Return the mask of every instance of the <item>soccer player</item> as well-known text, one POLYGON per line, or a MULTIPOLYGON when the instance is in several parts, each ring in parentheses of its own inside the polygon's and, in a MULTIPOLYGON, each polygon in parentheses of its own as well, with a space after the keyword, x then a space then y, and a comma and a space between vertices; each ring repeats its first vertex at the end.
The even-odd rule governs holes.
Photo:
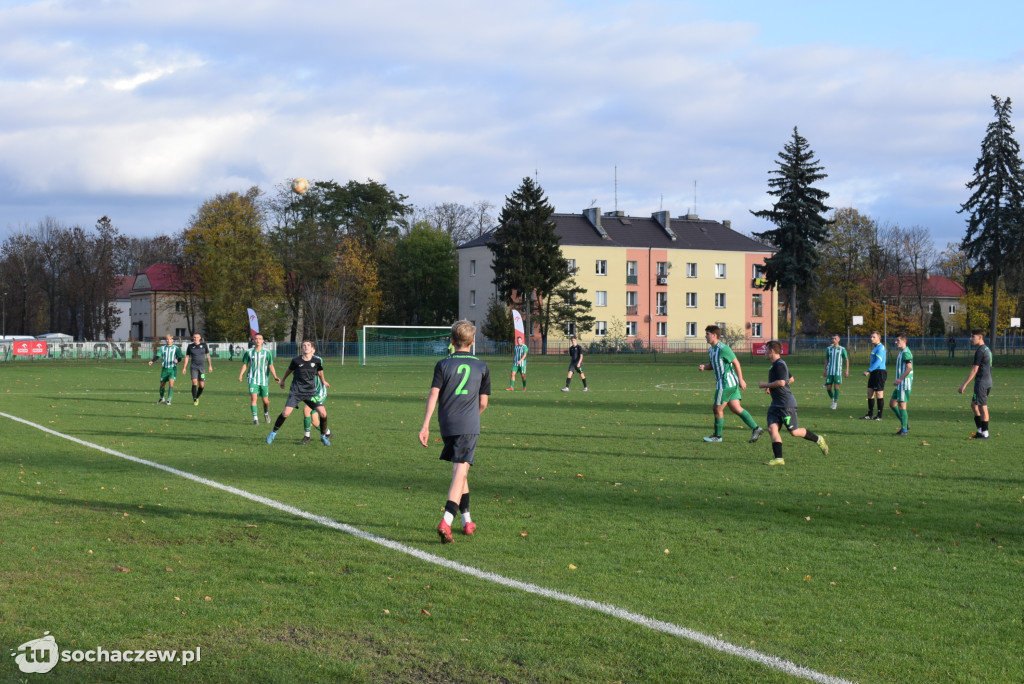
POLYGON ((868 413, 861 419, 868 420, 882 420, 882 415, 884 403, 884 387, 887 379, 886 362, 886 349, 881 343, 881 335, 877 330, 871 332, 870 338, 874 347, 871 353, 869 369, 862 374, 868 376, 867 391, 868 413), (872 415, 876 400, 877 400, 877 415, 872 415))
POLYGON ((849 357, 846 349, 840 345, 840 335, 837 333, 832 336, 832 344, 826 350, 826 360, 823 375, 825 379, 825 387, 831 400, 831 410, 837 409, 837 404, 840 392, 840 386, 843 381, 843 367, 845 361, 845 377, 849 377, 849 357))
POLYGON ((161 376, 159 392, 160 396, 158 404, 164 404, 171 405, 173 390, 178 368, 178 364, 184 356, 180 348, 173 343, 173 337, 169 334, 164 337, 164 345, 158 348, 153 358, 148 365, 152 365, 157 360, 161 360, 161 376), (165 402, 165 385, 167 386, 165 402))
POLYGON ((896 360, 896 368, 897 378, 890 403, 890 407, 900 422, 900 428, 895 434, 899 436, 906 436, 909 430, 907 406, 911 393, 913 381, 913 354, 907 347, 907 333, 899 333, 896 337, 896 346, 899 351, 896 360))
POLYGON ((270 423, 269 404, 269 376, 272 375, 276 383, 280 381, 273 363, 273 351, 263 348, 265 338, 258 332, 255 336, 255 346, 251 349, 246 350, 243 355, 242 364, 238 379, 240 383, 247 374, 247 379, 251 401, 251 411, 254 426, 259 424, 257 413, 258 397, 262 397, 265 422, 270 423))
POLYGON ((746 388, 740 363, 731 349, 720 339, 722 331, 718 326, 708 325, 705 330, 710 363, 698 365, 699 371, 714 370, 716 378, 716 388, 713 402, 714 432, 711 436, 703 438, 705 442, 722 442, 722 432, 724 425, 724 409, 726 405, 753 431, 748 442, 756 442, 763 432, 751 415, 742 407, 740 390, 746 388))
POLYGON ((287 377, 294 373, 289 395, 284 409, 276 420, 273 428, 266 440, 268 444, 272 443, 283 424, 300 402, 308 406, 319 414, 321 430, 321 442, 326 446, 331 446, 330 438, 332 434, 328 426, 326 410, 322 402, 315 401, 317 378, 327 389, 331 385, 325 380, 322 359, 314 354, 315 350, 311 341, 305 339, 301 345, 302 354, 292 360, 286 372, 279 381, 279 385, 284 388, 287 377))
POLYGON ((201 335, 197 332, 192 335, 193 341, 187 345, 184 362, 182 369, 183 375, 188 369, 191 361, 192 396, 194 405, 198 406, 199 396, 203 393, 205 386, 205 374, 203 370, 203 365, 208 365, 208 372, 212 372, 212 360, 207 343, 201 341, 201 335))
POLYGON ((456 348, 455 354, 436 363, 426 406, 424 421, 418 435, 420 443, 426 448, 429 444, 429 428, 432 415, 437 407, 439 425, 444 445, 440 459, 452 462, 452 476, 443 517, 436 528, 442 543, 453 543, 451 525, 457 513, 461 513, 463 534, 473 535, 477 525, 470 519, 468 472, 473 463, 480 430, 480 416, 487 407, 491 386, 488 366, 470 353, 476 330, 474 325, 465 319, 453 324, 451 338, 456 348))
POLYGON ((780 431, 780 424, 785 426, 791 436, 803 438, 816 444, 823 454, 828 454, 829 448, 823 436, 817 435, 805 428, 798 427, 797 402, 789 387, 790 375, 787 364, 781 359, 781 342, 773 340, 765 344, 765 356, 772 364, 769 370, 768 382, 759 382, 759 388, 769 390, 772 399, 767 414, 768 429, 772 444, 773 458, 764 464, 771 466, 784 466, 782 441, 780 431))
POLYGON ((527 367, 526 357, 528 353, 528 348, 521 336, 516 336, 516 344, 513 351, 514 355, 511 373, 510 384, 506 391, 514 391, 514 384, 516 373, 520 372, 523 385, 523 391, 526 391, 526 365, 527 367))
POLYGON ((977 431, 971 435, 971 439, 989 439, 989 418, 988 397, 993 384, 991 372, 992 364, 992 357, 991 350, 985 345, 983 329, 978 328, 971 331, 971 343, 976 349, 972 368, 967 378, 959 389, 959 393, 963 394, 967 385, 974 379, 974 392, 971 404, 974 415, 977 431))
POLYGON ((579 372, 583 385, 583 391, 587 393, 588 389, 586 378, 582 368, 582 362, 583 352, 576 336, 572 336, 569 351, 570 359, 565 387, 560 391, 568 392, 569 388, 574 372, 579 372))
MULTIPOLYGON (((319 413, 314 411, 307 405, 303 405, 303 412, 304 436, 301 442, 302 445, 310 444, 311 427, 315 426, 319 429, 322 436, 323 432, 319 418, 319 413)), ((327 389, 317 377, 316 384, 316 392, 312 398, 313 402, 322 404, 326 401, 327 389)))

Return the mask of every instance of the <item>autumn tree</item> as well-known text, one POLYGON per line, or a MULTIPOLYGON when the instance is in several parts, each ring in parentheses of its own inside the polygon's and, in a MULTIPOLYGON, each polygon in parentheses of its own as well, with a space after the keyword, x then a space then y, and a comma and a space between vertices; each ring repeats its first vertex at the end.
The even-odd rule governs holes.
POLYGON ((808 291, 813 286, 820 261, 818 247, 826 239, 829 222, 823 215, 831 209, 823 203, 830 195, 813 184, 827 177, 807 142, 794 126, 792 139, 785 145, 776 162, 778 168, 770 172, 774 177, 770 178, 768 194, 777 198, 770 210, 751 211, 753 215, 775 224, 776 228, 754 234, 775 247, 777 251, 765 261, 767 288, 777 288, 788 292, 790 320, 790 348, 795 349, 798 291, 808 291))
POLYGON ((246 307, 254 308, 261 320, 270 320, 283 292, 283 274, 280 264, 271 250, 264 229, 264 218, 258 203, 259 189, 253 186, 244 195, 236 192, 219 195, 203 203, 183 233, 186 279, 195 286, 206 329, 206 336, 212 339, 237 339, 248 336, 246 307))
POLYGON ((458 260, 455 244, 446 231, 424 222, 414 225, 406 235, 401 236, 378 262, 382 272, 387 272, 386 282, 382 284, 385 298, 388 323, 399 325, 425 325, 446 324, 454 322, 458 314, 458 260))
POLYGON ((877 229, 876 221, 853 208, 839 208, 834 211, 827 237, 820 247, 819 285, 809 297, 810 309, 817 314, 819 326, 827 332, 843 331, 850 323, 853 315, 864 315, 869 306, 870 296, 867 286, 869 271, 868 251, 864 248, 874 242, 877 229))

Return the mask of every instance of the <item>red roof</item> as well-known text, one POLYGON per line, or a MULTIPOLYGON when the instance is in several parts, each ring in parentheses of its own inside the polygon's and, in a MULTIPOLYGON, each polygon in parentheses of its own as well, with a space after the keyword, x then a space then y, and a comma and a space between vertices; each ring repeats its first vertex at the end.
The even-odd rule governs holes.
POLYGON ((117 278, 117 284, 114 297, 116 299, 128 299, 134 286, 136 276, 123 276, 117 278))
MULTIPOLYGON (((927 297, 935 297, 958 298, 965 295, 965 290, 960 284, 944 276, 938 275, 926 275, 923 284, 923 295, 927 297)), ((909 275, 889 276, 884 280, 882 290, 884 295, 896 297, 898 293, 905 296, 916 292, 915 276, 909 275)))
POLYGON ((172 264, 161 263, 157 263, 140 272, 140 276, 144 275, 149 280, 149 290, 158 291, 181 291, 184 289, 183 285, 182 270, 180 266, 172 264))

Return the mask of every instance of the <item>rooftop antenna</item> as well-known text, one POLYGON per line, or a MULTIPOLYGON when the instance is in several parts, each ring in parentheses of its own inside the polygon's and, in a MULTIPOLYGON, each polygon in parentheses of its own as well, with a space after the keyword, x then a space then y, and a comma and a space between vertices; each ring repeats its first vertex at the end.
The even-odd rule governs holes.
POLYGON ((617 164, 614 167, 614 208, 616 212, 618 211, 617 198, 617 164))
POLYGON ((694 184, 694 214, 699 214, 698 210, 697 209, 697 182, 695 179, 694 184))
POLYGON ((663 211, 663 203, 664 197, 663 192, 660 196, 659 209, 659 211, 663 211))

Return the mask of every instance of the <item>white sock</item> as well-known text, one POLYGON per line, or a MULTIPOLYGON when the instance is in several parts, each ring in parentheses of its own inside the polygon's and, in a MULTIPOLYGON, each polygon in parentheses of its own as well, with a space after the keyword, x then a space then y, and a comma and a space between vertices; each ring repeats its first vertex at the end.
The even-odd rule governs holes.
POLYGON ((310 437, 310 432, 308 431, 307 430, 304 434, 305 437, 308 438, 310 437))
POLYGON ((461 514, 462 518, 463 526, 472 522, 471 520, 470 511, 466 511, 461 514))
POLYGON ((454 519, 454 515, 447 511, 445 511, 443 518, 445 523, 449 525, 450 526, 454 519))

